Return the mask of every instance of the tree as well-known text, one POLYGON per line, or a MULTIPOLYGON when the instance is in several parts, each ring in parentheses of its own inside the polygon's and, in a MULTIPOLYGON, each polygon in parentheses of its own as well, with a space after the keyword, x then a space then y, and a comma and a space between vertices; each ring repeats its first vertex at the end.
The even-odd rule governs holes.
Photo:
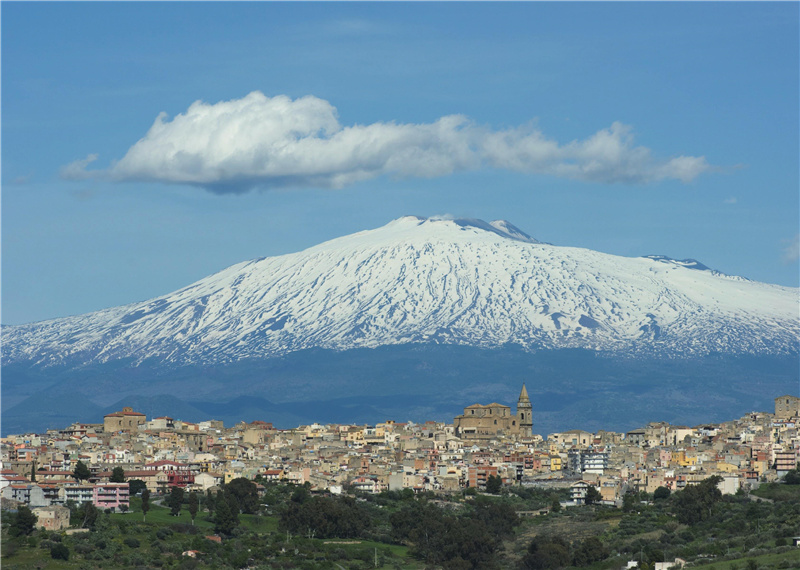
POLYGON ((797 468, 788 472, 784 477, 784 482, 789 485, 800 485, 800 464, 799 462, 797 468))
POLYGON ((78 511, 82 517, 81 528, 86 528, 93 529, 97 521, 99 512, 92 502, 85 502, 78 511))
POLYGON ((709 519, 712 515, 715 504, 721 500, 722 495, 717 486, 723 479, 719 476, 713 476, 703 480, 698 484, 688 486, 681 491, 675 494, 674 507, 679 523, 691 525, 709 519))
POLYGON ((585 498, 585 504, 590 505, 598 503, 602 501, 602 497, 601 493, 597 489, 597 488, 593 486, 589 486, 585 498))
POLYGON ((139 479, 132 479, 128 481, 129 485, 129 492, 131 496, 138 494, 140 492, 144 491, 147 487, 145 482, 139 479))
POLYGON ((30 481, 32 482, 36 482, 36 464, 35 459, 32 463, 30 481))
POLYGON ((216 533, 229 536, 239 524, 238 516, 238 512, 233 512, 228 502, 222 494, 218 493, 216 503, 214 520, 216 533))
POLYGON ((572 562, 573 566, 581 567, 588 566, 598 561, 603 560, 609 556, 610 552, 597 537, 590 537, 580 543, 574 553, 572 562))
POLYGON ((213 514, 215 507, 215 498, 212 493, 211 489, 207 489, 207 494, 206 507, 209 513, 209 514, 213 514))
POLYGON ((91 473, 89 469, 83 462, 79 460, 73 472, 73 477, 78 481, 83 481, 87 480, 91 477, 91 473))
POLYGON ((13 536, 25 536, 31 534, 35 528, 38 518, 28 507, 23 505, 19 507, 15 518, 10 528, 9 533, 13 536))
POLYGON ((486 482, 486 492, 492 494, 497 494, 501 490, 502 486, 502 478, 499 476, 489 475, 486 482))
POLYGON ((124 470, 121 466, 116 466, 112 471, 111 477, 110 477, 109 481, 113 483, 125 483, 125 475, 124 470))
POLYGON ((143 514, 143 521, 146 522, 146 515, 150 508, 149 500, 150 498, 150 490, 146 489, 142 491, 141 501, 141 506, 143 514))
POLYGON ((194 525, 194 521, 199 507, 199 503, 197 494, 193 491, 189 494, 188 503, 188 510, 190 514, 192 521, 192 525, 194 525))
POLYGON ((52 559, 58 559, 68 561, 69 559, 70 552, 67 546, 60 542, 52 546, 50 550, 50 554, 52 559))
POLYGON ((310 498, 309 486, 305 484, 298 487, 293 493, 291 497, 291 501, 297 503, 303 503, 309 500, 310 498))
POLYGON ((253 514, 257 512, 259 505, 257 487, 255 483, 245 478, 236 478, 229 482, 225 487, 225 491, 226 495, 232 495, 236 497, 239 507, 244 514, 253 514))
POLYGON ((623 504, 622 508, 624 512, 632 512, 636 510, 637 504, 637 498, 634 492, 628 491, 623 497, 623 504))
POLYGON ((171 509, 171 516, 179 516, 183 502, 184 495, 184 491, 181 487, 173 486, 170 493, 166 498, 165 502, 171 509))
POLYGON ((669 488, 661 486, 654 491, 653 498, 656 502, 657 501, 669 498, 671 492, 669 488))
POLYGON ((521 566, 527 570, 543 570, 559 568, 564 568, 570 565, 571 560, 568 545, 561 537, 535 537, 529 546, 528 551, 523 558, 521 566))
POLYGON ((558 496, 554 496, 552 501, 551 504, 551 512, 560 512, 561 508, 561 504, 558 496))

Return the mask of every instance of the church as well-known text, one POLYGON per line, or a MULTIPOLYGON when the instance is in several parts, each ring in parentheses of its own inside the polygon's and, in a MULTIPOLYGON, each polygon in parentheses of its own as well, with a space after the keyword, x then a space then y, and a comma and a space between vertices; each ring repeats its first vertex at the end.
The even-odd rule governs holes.
POLYGON ((516 415, 512 415, 510 407, 497 403, 493 403, 486 405, 476 404, 466 407, 463 414, 455 417, 454 422, 455 433, 457 437, 469 441, 487 441, 501 436, 506 437, 530 437, 532 433, 532 407, 524 383, 516 407, 516 415))

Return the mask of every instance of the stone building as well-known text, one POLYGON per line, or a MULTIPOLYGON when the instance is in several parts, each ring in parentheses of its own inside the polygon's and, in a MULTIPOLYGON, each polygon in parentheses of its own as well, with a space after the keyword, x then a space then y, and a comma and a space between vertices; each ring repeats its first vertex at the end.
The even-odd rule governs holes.
POLYGON ((69 527, 70 521, 70 509, 66 507, 54 505, 52 506, 34 508, 33 511, 37 518, 37 523, 35 527, 51 531, 60 531, 69 527))
POLYGON ((136 432, 139 425, 146 423, 146 417, 143 413, 134 412, 132 408, 128 407, 124 407, 122 411, 114 412, 104 416, 104 430, 107 434, 119 431, 136 432))
POLYGON ((472 441, 486 441, 502 436, 530 437, 532 428, 532 407, 524 383, 517 404, 517 414, 511 414, 510 407, 495 402, 487 405, 475 404, 464 408, 464 413, 454 419, 455 434, 462 439, 472 441))
POLYGON ((788 395, 775 398, 775 415, 779 418, 785 418, 800 417, 800 398, 788 395))

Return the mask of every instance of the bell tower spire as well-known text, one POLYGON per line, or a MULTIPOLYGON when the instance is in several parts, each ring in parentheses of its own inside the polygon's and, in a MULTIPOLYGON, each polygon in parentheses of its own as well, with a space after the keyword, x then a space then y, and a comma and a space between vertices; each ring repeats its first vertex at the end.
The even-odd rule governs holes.
POLYGON ((517 404, 517 419, 519 423, 519 434, 523 437, 530 437, 532 434, 532 428, 533 424, 532 419, 532 406, 524 382, 522 388, 517 404))

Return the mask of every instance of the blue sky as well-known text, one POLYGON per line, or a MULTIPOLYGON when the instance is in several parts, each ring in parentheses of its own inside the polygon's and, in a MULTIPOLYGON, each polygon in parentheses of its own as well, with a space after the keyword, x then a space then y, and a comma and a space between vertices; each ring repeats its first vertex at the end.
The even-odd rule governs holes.
POLYGON ((82 313, 162 295, 239 261, 297 251, 327 239, 381 225, 406 214, 506 219, 540 240, 628 256, 655 254, 695 258, 722 272, 798 287, 799 164, 798 119, 798 3, 783 3, 44 3, 2 2, 2 323, 14 324, 82 313))

